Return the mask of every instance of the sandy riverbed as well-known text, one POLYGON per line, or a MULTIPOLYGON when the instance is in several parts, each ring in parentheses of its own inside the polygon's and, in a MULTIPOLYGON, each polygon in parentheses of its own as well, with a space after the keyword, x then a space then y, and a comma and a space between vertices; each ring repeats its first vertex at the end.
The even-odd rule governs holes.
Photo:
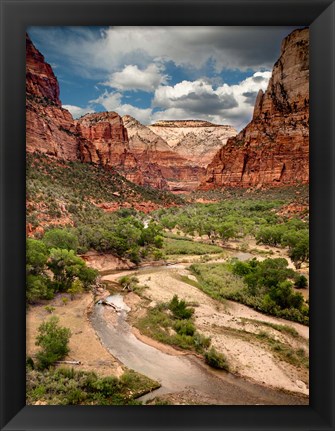
MULTIPOLYGON (((218 351, 225 353, 233 372, 256 382, 267 386, 305 394, 308 395, 308 370, 287 363, 278 358, 267 345, 253 340, 246 340, 231 333, 228 329, 239 330, 252 334, 256 334, 263 330, 274 338, 295 349, 302 348, 307 352, 309 331, 308 327, 292 322, 262 314, 246 306, 227 300, 224 304, 214 300, 193 286, 178 280, 178 276, 183 275, 191 276, 183 264, 179 264, 172 268, 138 272, 137 274, 140 284, 149 286, 145 291, 145 296, 151 300, 153 305, 158 302, 170 300, 175 294, 189 302, 197 303, 195 314, 195 322, 198 329, 206 335, 212 337, 212 343, 218 351), (264 322, 285 325, 296 329, 300 337, 296 338, 282 333, 259 322, 264 322), (246 322, 242 319, 251 319, 246 322)), ((141 316, 145 311, 142 306, 141 300, 132 293, 124 298, 136 315, 141 316)), ((104 277, 105 280, 116 280, 120 275, 113 274, 104 277)))

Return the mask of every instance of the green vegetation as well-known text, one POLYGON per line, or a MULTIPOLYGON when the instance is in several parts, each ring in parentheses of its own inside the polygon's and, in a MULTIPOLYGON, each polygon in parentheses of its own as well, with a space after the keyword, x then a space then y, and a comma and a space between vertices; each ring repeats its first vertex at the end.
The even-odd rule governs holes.
POLYGON ((197 331, 194 322, 193 316, 194 312, 194 308, 188 306, 186 302, 175 295, 169 303, 161 303, 154 307, 148 310, 146 316, 137 321, 136 325, 141 332, 146 335, 159 341, 173 346, 203 354, 206 363, 212 367, 222 369, 229 371, 228 361, 223 354, 216 351, 213 346, 209 351, 211 343, 210 339, 197 331))
MULTIPOLYGON (((287 196, 283 195, 281 199, 266 199, 266 195, 256 195, 252 197, 239 196, 238 200, 231 197, 218 203, 200 204, 192 204, 185 206, 157 210, 152 216, 169 232, 165 233, 166 239, 164 247, 165 254, 191 254, 192 247, 197 247, 190 241, 193 236, 205 237, 210 241, 224 245, 228 240, 255 237, 258 243, 276 247, 287 247, 289 256, 298 269, 303 262, 308 262, 309 256, 309 228, 307 214, 303 215, 303 219, 295 218, 290 219, 280 214, 280 210, 287 201, 287 196), (172 233, 172 229, 176 229, 189 237, 178 236, 172 233)), ((195 250, 194 254, 216 253, 216 248, 207 251, 199 246, 199 251, 195 250)))
POLYGON ((33 303, 43 299, 52 299, 55 293, 62 292, 66 292, 70 293, 71 297, 85 289, 89 289, 95 283, 98 273, 97 271, 87 267, 84 261, 80 257, 76 256, 73 250, 54 248, 48 249, 44 241, 28 238, 26 244, 26 299, 28 303, 33 303))
POLYGON ((267 326, 280 332, 291 336, 295 338, 300 338, 300 336, 296 330, 296 329, 292 327, 287 325, 277 324, 270 322, 262 321, 255 319, 241 318, 241 322, 246 322, 254 324, 258 324, 262 325, 267 326))
POLYGON ((308 262, 309 256, 309 233, 308 226, 302 221, 298 219, 291 219, 285 223, 277 226, 269 226, 263 227, 257 232, 256 236, 257 242, 273 246, 288 246, 289 256, 292 260, 297 268, 299 268, 303 262, 308 262))
POLYGON ((123 290, 135 290, 139 282, 138 278, 135 276, 122 276, 118 281, 123 288, 123 290))
POLYGON ((35 344, 41 348, 41 350, 37 352, 36 356, 37 362, 37 368, 41 370, 48 368, 57 361, 63 359, 69 352, 68 343, 72 332, 67 328, 63 328, 58 325, 59 321, 57 317, 53 316, 47 321, 41 324, 38 329, 38 334, 35 344))
POLYGON ((28 365, 26 374, 27 386, 27 404, 33 404, 37 401, 42 401, 51 405, 127 405, 142 404, 135 399, 160 387, 159 383, 133 371, 127 371, 119 379, 113 376, 103 377, 98 377, 95 372, 75 371, 74 369, 66 368, 50 369, 42 371, 33 369, 28 365))
POLYGON ((85 223, 80 223, 74 228, 69 230, 78 238, 79 246, 79 251, 83 253, 91 249, 96 250, 100 252, 111 253, 117 256, 130 259, 134 263, 139 264, 142 259, 152 256, 163 245, 162 228, 155 222, 151 221, 146 228, 139 215, 135 212, 133 216, 132 211, 121 210, 113 213, 104 214, 99 217, 85 220, 85 223))
POLYGON ((309 309, 301 294, 294 292, 292 280, 296 277, 296 273, 287 267, 288 263, 285 259, 278 258, 276 259, 266 259, 260 262, 255 259, 245 262, 236 261, 230 264, 221 263, 217 264, 193 264, 190 268, 193 273, 197 276, 201 289, 210 296, 218 300, 229 299, 237 301, 252 307, 259 311, 269 314, 306 324, 308 324, 308 317, 309 309))
POLYGON ((202 255, 210 253, 218 253, 222 252, 222 248, 214 245, 197 242, 194 242, 190 240, 186 240, 165 238, 163 248, 163 252, 167 255, 202 255))
POLYGON ((166 229, 170 230, 176 228, 185 234, 193 236, 196 235, 205 236, 211 240, 221 240, 223 243, 232 238, 241 238, 248 234, 254 234, 260 226, 265 226, 278 223, 280 219, 273 211, 282 207, 283 201, 279 200, 273 201, 265 201, 250 199, 246 199, 242 201, 226 200, 218 203, 202 204, 193 204, 181 207, 174 207, 166 209, 161 209, 154 212, 154 216, 166 229))
POLYGON ((57 248, 69 250, 77 251, 78 247, 78 240, 76 236, 72 233, 64 229, 51 229, 44 234, 43 241, 48 249, 57 248))
POLYGON ((129 181, 112 169, 108 170, 96 165, 86 163, 65 161, 53 158, 40 153, 27 153, 26 166, 26 173, 27 183, 26 187, 28 204, 27 209, 27 222, 35 228, 42 222, 52 228, 54 219, 65 217, 72 220, 76 224, 80 222, 84 223, 89 218, 98 218, 105 212, 94 204, 105 202, 119 204, 126 202, 132 203, 145 202, 151 202, 158 205, 177 204, 183 204, 183 199, 168 192, 146 187, 138 186, 129 181))
POLYGON ((168 306, 169 306, 169 309, 172 313, 174 318, 179 319, 190 319, 194 313, 194 309, 187 306, 186 302, 183 300, 179 300, 177 295, 174 295, 168 306))
POLYGON ((218 353, 214 347, 211 347, 211 349, 204 353, 205 362, 209 365, 214 368, 223 369, 229 372, 229 368, 226 357, 221 353, 218 353))
POLYGON ((305 349, 301 348, 295 349, 273 338, 267 333, 267 332, 263 331, 256 335, 259 341, 265 341, 273 352, 281 359, 293 365, 301 367, 309 368, 309 359, 306 353, 305 349))
POLYGON ((148 309, 146 316, 137 321, 136 325, 141 332, 148 336, 166 344, 172 345, 183 349, 192 350, 201 353, 205 351, 210 346, 210 339, 201 334, 196 330, 193 319, 194 309, 188 306, 184 300, 179 300, 176 294, 169 303, 159 303, 156 307, 148 309))

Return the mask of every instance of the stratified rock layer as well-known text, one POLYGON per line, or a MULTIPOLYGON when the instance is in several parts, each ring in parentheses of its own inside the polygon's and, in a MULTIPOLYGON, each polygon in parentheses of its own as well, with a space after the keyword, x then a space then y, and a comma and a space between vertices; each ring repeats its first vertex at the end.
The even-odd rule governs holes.
POLYGON ((300 29, 293 32, 283 40, 280 57, 273 67, 272 76, 264 94, 261 90, 257 97, 252 121, 236 136, 228 140, 227 144, 218 151, 207 168, 205 177, 200 187, 202 189, 210 189, 224 187, 262 187, 292 185, 300 183, 308 183, 309 178, 309 29, 300 29))
POLYGON ((205 168, 212 159, 219 148, 226 144, 228 138, 236 135, 237 131, 232 127, 228 125, 216 125, 207 121, 195 120, 181 120, 177 121, 165 120, 161 120, 148 127, 155 133, 160 136, 167 142, 171 149, 190 161, 195 165, 200 166, 205 168))
POLYGON ((78 156, 78 140, 74 122, 71 113, 61 107, 61 102, 59 98, 59 85, 50 65, 46 63, 43 56, 35 47, 32 43, 28 35, 26 35, 26 149, 30 152, 38 151, 52 155, 63 159, 72 160, 76 160, 78 156))
POLYGON ((156 188, 155 179, 158 173, 164 178, 169 189, 173 191, 185 191, 195 189, 199 184, 200 178, 204 173, 204 169, 196 165, 186 158, 181 156, 178 152, 172 150, 166 141, 131 116, 123 116, 123 122, 128 132, 130 149, 137 159, 140 167, 144 174, 147 182, 151 180, 151 184, 156 188))

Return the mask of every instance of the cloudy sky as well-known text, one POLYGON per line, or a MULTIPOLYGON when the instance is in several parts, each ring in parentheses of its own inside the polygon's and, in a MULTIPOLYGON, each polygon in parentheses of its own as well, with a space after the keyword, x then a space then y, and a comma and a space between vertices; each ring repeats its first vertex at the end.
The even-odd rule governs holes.
POLYGON ((256 96, 259 89, 266 89, 274 62, 279 58, 281 40, 295 28, 292 27, 29 27, 28 32, 33 42, 52 66, 60 84, 62 104, 77 118, 88 112, 115 111, 121 115, 130 114, 146 125, 161 119, 203 119, 219 124, 231 124, 239 130, 250 121, 256 96))

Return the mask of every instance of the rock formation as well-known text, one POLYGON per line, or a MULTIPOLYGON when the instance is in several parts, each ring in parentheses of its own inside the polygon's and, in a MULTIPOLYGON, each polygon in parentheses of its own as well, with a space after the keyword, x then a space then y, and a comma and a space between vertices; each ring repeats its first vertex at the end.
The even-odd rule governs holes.
POLYGON ((165 179, 169 189, 173 191, 186 191, 195 189, 199 184, 200 178, 204 173, 204 169, 172 150, 165 140, 153 132, 150 128, 145 126, 131 116, 126 115, 123 118, 124 125, 128 132, 130 149, 137 159, 142 171, 146 174, 147 182, 151 176, 155 188, 154 173, 160 173, 161 177, 165 179))
POLYGON ((207 168, 205 176, 200 189, 212 189, 226 186, 233 187, 262 187, 292 185, 300 183, 308 183, 309 179, 309 29, 299 29, 294 31, 283 40, 280 57, 273 67, 272 75, 265 93, 259 92, 256 100, 252 121, 236 136, 228 140, 227 144, 218 151, 207 168))
POLYGON ((27 34, 26 37, 26 149, 30 152, 38 151, 64 159, 71 160, 77 160, 78 141, 74 122, 71 113, 61 107, 61 102, 59 98, 59 85, 50 65, 46 63, 42 54, 35 47, 27 34))
POLYGON ((226 125, 216 125, 207 121, 191 120, 169 121, 163 120, 157 122, 149 127, 154 133, 160 136, 167 142, 171 149, 183 157, 191 161, 193 165, 201 166, 205 168, 212 159, 219 148, 226 144, 228 138, 236 135, 237 131, 233 127, 226 125))
POLYGON ((99 113, 87 114, 76 121, 76 128, 78 135, 84 139, 79 141, 79 158, 83 162, 95 163, 107 168, 115 168, 119 173, 123 174, 129 179, 138 183, 142 183, 142 179, 141 174, 138 170, 137 161, 132 152, 130 151, 129 146, 127 131, 123 125, 122 118, 115 112, 103 112, 99 113))

